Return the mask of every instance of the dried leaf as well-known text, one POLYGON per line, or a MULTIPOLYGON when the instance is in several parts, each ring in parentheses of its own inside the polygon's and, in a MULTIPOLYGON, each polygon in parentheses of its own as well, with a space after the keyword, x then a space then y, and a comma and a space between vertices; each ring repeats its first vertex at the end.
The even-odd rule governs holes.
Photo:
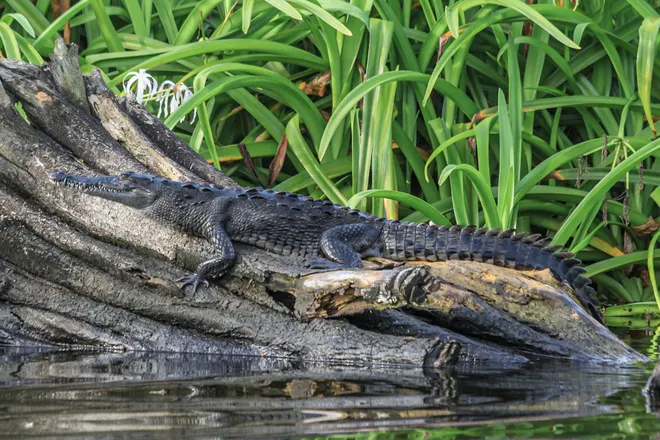
POLYGON ((447 32, 439 37, 439 46, 438 50, 437 61, 441 58, 443 51, 444 47, 449 39, 453 37, 452 36, 450 32, 447 32))
POLYGON ((288 146, 288 141, 285 133, 278 145, 276 153, 269 167, 269 176, 268 187, 271 187, 275 182, 283 166, 284 162, 286 158, 286 154, 288 146))
MULTIPOLYGON (((627 229, 625 232, 624 230, 624 252, 627 254, 634 252, 634 245, 632 239, 627 229)), ((626 273, 629 277, 633 270, 633 265, 629 265, 624 268, 624 273, 626 273)))
POLYGON ((256 172, 256 169, 252 158, 244 143, 239 143, 237 146, 249 171, 251 175, 255 180, 255 181, 260 182, 260 180, 256 172))
POLYGON ((577 165, 578 163, 578 167, 576 179, 576 187, 579 188, 581 184, 582 180, 584 156, 580 156, 579 155, 577 165))
POLYGON ((476 164, 478 160, 477 156, 476 137, 472 136, 466 139, 467 146, 470 148, 471 153, 474 163, 476 164))
POLYGON ((361 82, 364 82, 366 77, 365 70, 359 60, 356 60, 356 65, 360 74, 361 82))
MULTIPOLYGON (((61 15, 70 9, 70 0, 51 0, 51 6, 55 19, 61 15)), ((63 39, 65 43, 70 44, 70 34, 71 33, 70 22, 67 21, 64 28, 63 33, 63 39)))
POLYGON ((648 269, 648 267, 644 266, 640 266, 638 267, 639 273, 638 275, 642 284, 642 287, 647 288, 649 287, 650 283, 650 277, 648 269))
POLYGON ((638 168, 639 182, 638 187, 636 191, 636 194, 638 194, 642 191, 644 187, 643 176, 643 163, 640 163, 638 168))
POLYGON ((307 95, 313 95, 323 97, 326 95, 326 89, 329 82, 331 78, 331 71, 326 71, 316 76, 311 82, 307 83, 303 83, 304 85, 303 92, 307 95))
POLYGON ((562 174, 561 175, 561 170, 555 170, 547 175, 544 179, 545 180, 558 180, 560 181, 565 180, 562 174))
POLYGON ((638 226, 632 226, 631 229, 639 236, 650 235, 656 233, 660 227, 660 222, 656 221, 653 217, 649 216, 647 221, 643 224, 638 226))
POLYGON ((270 133, 269 135, 268 131, 264 131, 261 133, 255 138, 255 142, 261 142, 270 138, 270 133))
POLYGON ((218 121, 220 122, 224 121, 230 117, 238 113, 243 110, 243 106, 239 106, 234 108, 225 116, 223 117, 218 121))

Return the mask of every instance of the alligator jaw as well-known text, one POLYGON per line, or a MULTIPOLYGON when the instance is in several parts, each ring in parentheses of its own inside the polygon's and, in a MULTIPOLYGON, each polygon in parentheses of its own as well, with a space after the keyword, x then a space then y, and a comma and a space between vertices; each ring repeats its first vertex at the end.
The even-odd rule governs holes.
POLYGON ((50 179, 58 186, 76 189, 89 194, 103 197, 103 194, 108 193, 113 194, 129 192, 131 188, 121 188, 118 181, 119 179, 115 176, 107 176, 86 178, 59 172, 55 172, 50 175, 50 179))
POLYGON ((125 179, 119 176, 83 177, 73 175, 59 172, 55 172, 50 175, 50 179, 58 186, 75 189, 87 194, 123 204, 136 209, 143 209, 149 207, 158 199, 160 195, 152 190, 140 185, 129 179, 125 179))

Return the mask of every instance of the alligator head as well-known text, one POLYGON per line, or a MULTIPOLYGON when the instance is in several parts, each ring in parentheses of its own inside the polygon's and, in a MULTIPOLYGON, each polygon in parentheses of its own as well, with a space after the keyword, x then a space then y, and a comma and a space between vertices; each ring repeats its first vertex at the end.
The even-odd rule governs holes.
POLYGON ((128 171, 116 176, 84 177, 58 172, 53 173, 49 176, 53 182, 59 186, 73 188, 88 194, 123 204, 136 209, 144 209, 153 205, 163 194, 163 179, 146 174, 141 174, 128 171))

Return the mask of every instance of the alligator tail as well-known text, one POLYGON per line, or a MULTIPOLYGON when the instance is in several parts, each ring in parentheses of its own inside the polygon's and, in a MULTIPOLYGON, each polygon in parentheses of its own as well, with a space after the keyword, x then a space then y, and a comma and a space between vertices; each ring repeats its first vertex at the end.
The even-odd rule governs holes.
POLYGON ((489 230, 484 228, 478 229, 473 226, 464 227, 456 226, 449 227, 393 221, 388 223, 385 227, 383 238, 383 256, 398 261, 410 260, 435 261, 458 260, 471 260, 519 270, 538 270, 549 269, 556 278, 569 284, 582 304, 599 322, 603 322, 590 278, 583 276, 586 271, 581 265, 581 261, 568 252, 558 252, 563 245, 550 245, 551 238, 541 238, 540 234, 517 233, 512 229, 501 232, 497 229, 489 230))

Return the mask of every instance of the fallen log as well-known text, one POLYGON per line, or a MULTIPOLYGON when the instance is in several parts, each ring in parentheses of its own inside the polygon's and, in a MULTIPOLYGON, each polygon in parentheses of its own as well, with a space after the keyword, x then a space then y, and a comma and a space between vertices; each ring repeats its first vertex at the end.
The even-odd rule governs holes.
POLYGON ((182 295, 174 281, 214 254, 211 244, 145 218, 126 207, 105 200, 64 191, 51 184, 49 176, 54 170, 79 175, 117 174, 127 169, 220 186, 238 186, 233 180, 213 168, 155 118, 134 103, 117 99, 106 89, 98 73, 83 78, 77 66, 76 51, 65 45, 57 44, 54 69, 0 58, 0 313, 0 343, 84 347, 96 349, 188 351, 282 357, 350 363, 392 363, 444 367, 464 360, 521 363, 538 356, 617 362, 647 361, 584 311, 569 291, 547 274, 519 272, 475 262, 457 261, 406 265, 392 268, 313 272, 287 258, 248 246, 237 244, 238 261, 227 276, 194 295, 182 295), (29 123, 15 109, 14 103, 21 102, 29 123), (87 107, 78 97, 86 95, 87 107))

